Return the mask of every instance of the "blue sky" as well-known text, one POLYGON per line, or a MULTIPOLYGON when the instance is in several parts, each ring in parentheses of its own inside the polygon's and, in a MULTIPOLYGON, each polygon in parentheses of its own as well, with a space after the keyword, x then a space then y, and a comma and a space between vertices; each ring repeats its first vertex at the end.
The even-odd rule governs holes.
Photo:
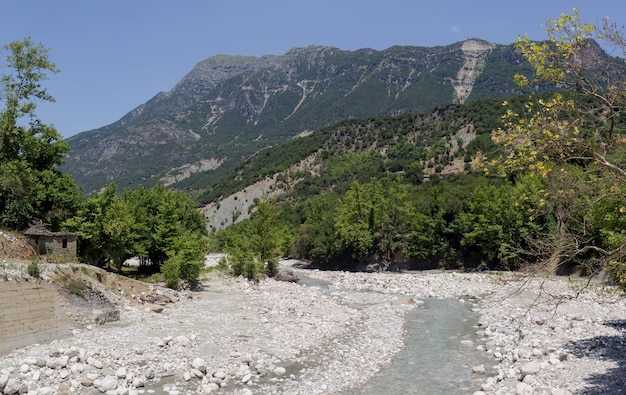
MULTIPOLYGON (((607 16, 620 25, 626 24, 626 2, 622 0, 567 1, 553 0, 473 0, 437 0, 433 1, 401 0, 177 0, 1 0, 0 46, 28 37, 50 49, 49 56, 62 71, 44 82, 57 103, 39 105, 37 112, 42 121, 53 124, 64 137, 110 124, 161 91, 168 91, 198 62, 215 54, 248 55, 281 54, 292 48, 313 45, 329 45, 345 50, 368 48, 380 50, 396 45, 428 46, 445 45, 475 37, 502 44, 511 44, 520 34, 527 34, 533 39, 545 38, 543 23, 563 13, 571 13, 573 7, 579 7, 583 21, 597 23, 607 16)), ((4 52, 0 66, 4 64, 4 52)))

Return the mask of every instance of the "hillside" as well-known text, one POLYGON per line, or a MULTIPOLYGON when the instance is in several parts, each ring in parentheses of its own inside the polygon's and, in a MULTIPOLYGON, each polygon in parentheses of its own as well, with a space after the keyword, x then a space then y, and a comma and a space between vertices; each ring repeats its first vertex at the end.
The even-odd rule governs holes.
MULTIPOLYGON (((471 159, 479 152, 488 152, 494 148, 490 138, 490 132, 499 126, 504 110, 501 99, 479 99, 464 105, 454 104, 440 106, 429 112, 348 120, 318 130, 306 136, 275 147, 267 148, 245 161, 218 183, 208 188, 200 197, 200 202, 204 204, 203 211, 213 229, 221 229, 237 220, 246 219, 256 198, 269 197, 293 203, 298 203, 310 197, 333 191, 342 195, 354 181, 367 182, 372 178, 380 178, 397 174, 419 185, 427 177, 475 170, 471 159)), ((512 108, 520 108, 528 97, 524 95, 509 98, 512 108)))
POLYGON ((88 193, 114 180, 122 187, 140 184, 149 185, 160 181, 178 188, 200 190, 215 183, 261 149, 279 144, 343 120, 384 115, 395 115, 428 111, 439 105, 470 102, 477 98, 501 97, 519 94, 512 81, 515 73, 528 73, 530 69, 511 45, 497 45, 474 39, 449 45, 429 48, 423 47, 397 46, 381 51, 369 49, 346 51, 331 47, 295 48, 280 56, 271 55, 256 57, 219 55, 211 57, 197 64, 171 91, 160 93, 113 124, 94 130, 81 133, 68 139, 71 149, 62 170, 71 174, 88 193))

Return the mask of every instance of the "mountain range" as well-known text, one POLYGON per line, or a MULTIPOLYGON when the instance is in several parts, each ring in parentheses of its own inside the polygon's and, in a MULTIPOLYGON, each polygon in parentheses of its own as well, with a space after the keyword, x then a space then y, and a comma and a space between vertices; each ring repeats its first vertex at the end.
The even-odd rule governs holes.
POLYGON ((71 148, 61 170, 70 174, 89 194, 114 180, 120 188, 152 185, 160 181, 167 186, 204 193, 235 173, 237 168, 264 149, 305 137, 318 130, 345 120, 406 114, 426 113, 441 105, 469 103, 480 99, 510 97, 524 93, 514 85, 513 76, 518 73, 531 75, 531 67, 513 45, 492 44, 477 38, 439 47, 394 46, 382 51, 370 49, 347 51, 325 46, 314 46, 292 49, 284 54, 258 57, 217 55, 201 61, 168 92, 161 92, 114 123, 97 129, 80 133, 67 139, 71 148))

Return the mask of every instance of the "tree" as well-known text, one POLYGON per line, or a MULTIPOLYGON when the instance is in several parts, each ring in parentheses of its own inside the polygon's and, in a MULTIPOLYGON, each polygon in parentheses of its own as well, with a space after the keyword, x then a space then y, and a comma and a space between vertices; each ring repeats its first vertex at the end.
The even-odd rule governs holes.
POLYGON ((119 270, 126 259, 135 256, 142 257, 153 272, 164 270, 167 282, 175 287, 180 279, 194 284, 197 280, 206 249, 206 228, 204 218, 196 208, 189 195, 183 192, 170 190, 159 184, 150 189, 126 190, 122 196, 118 194, 114 183, 110 183, 101 193, 95 193, 86 203, 76 216, 66 221, 66 225, 77 232, 79 236, 79 255, 88 263, 100 266, 111 264, 119 270))
POLYGON ((544 179, 546 188, 542 193, 543 205, 552 211, 556 224, 547 235, 536 239, 536 252, 543 251, 542 261, 552 273, 567 263, 582 264, 592 261, 597 268, 623 265, 626 246, 626 231, 621 226, 620 209, 626 206, 626 140, 624 124, 620 115, 626 103, 626 68, 623 60, 626 53, 626 40, 619 29, 605 20, 601 27, 581 22, 578 10, 574 9, 574 15, 563 15, 547 22, 548 41, 538 43, 521 36, 516 45, 536 71, 536 81, 531 81, 521 76, 516 76, 516 82, 524 86, 534 83, 550 84, 563 88, 562 92, 528 102, 524 112, 519 113, 509 110, 504 118, 504 127, 494 131, 492 138, 507 155, 492 160, 490 168, 514 178, 529 172, 544 179), (610 206, 617 220, 601 221, 602 211, 610 206), (598 43, 612 50, 620 52, 621 59, 607 56, 598 43))
POLYGON ((4 107, 0 112, 0 226, 17 229, 24 229, 31 218, 36 217, 52 224, 54 228, 58 228, 62 221, 74 213, 82 199, 82 193, 70 177, 62 174, 55 168, 63 162, 69 147, 54 127, 45 124, 36 117, 36 100, 55 102, 41 83, 48 79, 48 73, 57 73, 58 69, 48 58, 48 50, 40 44, 35 44, 28 38, 22 41, 13 42, 4 47, 7 53, 5 68, 10 71, 1 76, 3 94, 0 98, 4 103, 4 107))
POLYGON ((257 200, 251 218, 233 225, 224 230, 217 236, 223 248, 228 254, 231 267, 235 276, 241 275, 251 280, 257 280, 260 275, 264 274, 272 277, 278 273, 278 258, 281 252, 282 239, 285 235, 280 219, 280 210, 275 203, 257 200))

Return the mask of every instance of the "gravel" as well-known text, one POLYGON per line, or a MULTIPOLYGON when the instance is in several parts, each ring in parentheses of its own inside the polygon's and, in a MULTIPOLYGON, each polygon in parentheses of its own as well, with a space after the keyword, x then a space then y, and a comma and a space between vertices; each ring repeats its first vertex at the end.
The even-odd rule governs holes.
POLYGON ((385 366, 403 346, 404 315, 425 297, 466 299, 478 297, 480 302, 475 311, 481 316, 476 331, 482 340, 477 347, 493 359, 493 368, 479 369, 474 373, 486 377, 474 394, 621 394, 626 392, 626 377, 624 373, 626 309, 623 296, 617 289, 560 278, 532 279, 509 274, 413 273, 356 273, 303 270, 293 266, 294 261, 283 261, 283 267, 333 285, 330 289, 269 280, 252 283, 214 271, 205 278, 203 291, 186 293, 178 302, 166 305, 160 314, 142 304, 120 301, 120 322, 75 327, 71 337, 46 344, 35 344, 0 358, 0 393, 57 394, 211 394, 218 393, 241 394, 333 394, 363 384, 385 366))

